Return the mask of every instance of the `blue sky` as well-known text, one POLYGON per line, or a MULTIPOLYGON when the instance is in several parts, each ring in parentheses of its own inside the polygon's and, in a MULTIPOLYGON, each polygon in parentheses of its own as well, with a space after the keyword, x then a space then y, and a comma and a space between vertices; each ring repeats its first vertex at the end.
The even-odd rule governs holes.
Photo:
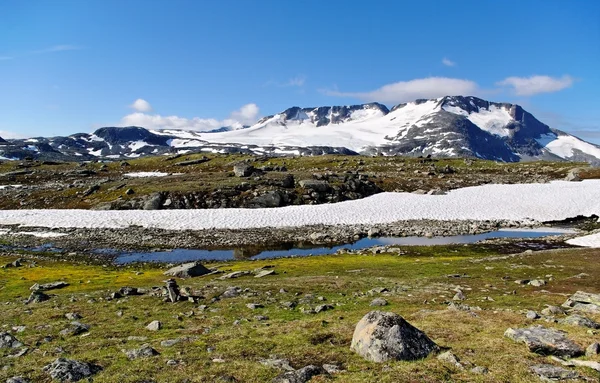
POLYGON ((517 102, 550 126, 571 132, 594 142, 600 142, 600 2, 596 1, 396 1, 365 2, 361 1, 204 0, 190 1, 129 0, 41 1, 3 0, 0 4, 0 136, 60 135, 91 131, 100 126, 136 124, 152 127, 185 127, 199 130, 234 122, 247 123, 293 106, 336 105, 378 101, 390 106, 403 101, 449 94, 475 95, 492 101, 517 102))

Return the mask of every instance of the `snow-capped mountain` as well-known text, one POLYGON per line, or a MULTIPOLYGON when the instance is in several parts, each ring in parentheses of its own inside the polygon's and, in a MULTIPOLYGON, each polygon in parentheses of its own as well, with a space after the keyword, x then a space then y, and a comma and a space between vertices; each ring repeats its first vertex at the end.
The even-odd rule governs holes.
POLYGON ((208 132, 198 132, 178 130, 149 130, 139 127, 108 127, 99 129, 91 134, 77 134, 66 137, 36 138, 0 142, 0 158, 17 159, 25 157, 80 160, 98 158, 122 158, 171 153, 183 153, 194 151, 229 153, 235 152, 274 155, 316 155, 332 153, 349 154, 457 157, 471 157, 512 162, 533 159, 580 161, 600 164, 600 147, 545 125, 518 105, 485 101, 476 97, 449 96, 441 98, 417 101, 397 105, 390 110, 385 106, 377 103, 357 105, 308 108, 293 107, 275 115, 264 117, 252 126, 233 129, 223 128, 208 132))

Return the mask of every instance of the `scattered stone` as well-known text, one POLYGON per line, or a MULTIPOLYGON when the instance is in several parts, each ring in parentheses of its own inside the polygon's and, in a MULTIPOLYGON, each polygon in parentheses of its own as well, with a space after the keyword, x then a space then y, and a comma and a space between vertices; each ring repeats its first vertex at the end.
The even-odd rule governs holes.
POLYGON ((33 290, 29 297, 26 301, 25 303, 27 304, 34 303, 40 303, 46 301, 50 299, 50 296, 39 290, 35 290, 34 292, 33 290))
POLYGON ((541 279, 537 279, 529 281, 528 285, 536 287, 540 287, 546 285, 546 281, 541 279))
POLYGON ((162 324, 160 321, 156 320, 154 320, 147 325, 146 328, 147 329, 151 331, 157 331, 161 329, 162 328, 162 324))
POLYGON ((166 347, 171 347, 177 344, 182 342, 182 339, 180 338, 176 338, 178 339, 170 339, 161 341, 161 346, 166 347))
POLYGON ((223 280, 228 279, 238 278, 242 276, 249 275, 250 273, 250 271, 236 271, 224 275, 219 278, 219 279, 223 280))
POLYGON ((563 319, 560 320, 559 323, 564 324, 576 326, 585 327, 593 329, 600 329, 600 324, 586 317, 576 314, 572 314, 563 319))
POLYGON ((437 356, 437 359, 443 362, 453 365, 457 368, 462 369, 464 368, 462 364, 460 363, 460 359, 453 353, 451 351, 447 351, 437 356))
POLYGON ((65 336, 76 336, 84 333, 89 331, 89 326, 76 321, 74 321, 66 328, 60 331, 60 335, 65 336))
POLYGON ((489 373, 489 372, 488 368, 481 366, 476 366, 470 370, 472 373, 477 374, 484 375, 489 373))
POLYGON ((566 315, 565 310, 557 306, 554 306, 550 305, 541 311, 542 314, 547 316, 558 315, 566 315))
POLYGON ((311 380, 314 376, 321 375, 328 375, 327 371, 322 367, 317 366, 313 365, 310 365, 295 371, 288 371, 283 373, 272 380, 273 383, 305 383, 311 380))
POLYGON ((565 181, 574 182, 578 182, 582 181, 581 177, 579 175, 580 170, 579 168, 575 168, 570 170, 565 178, 565 181))
POLYGON ((261 359, 259 362, 264 365, 268 367, 285 370, 288 371, 295 371, 295 369, 290 365, 289 360, 285 359, 278 358, 277 356, 272 355, 267 359, 261 359))
POLYGON ((235 176, 240 177, 247 177, 251 176, 255 169, 252 165, 242 162, 234 165, 233 169, 235 176))
POLYGON ((76 382, 94 375, 103 369, 101 367, 93 364, 79 361, 62 358, 59 358, 50 364, 44 367, 44 371, 49 374, 51 378, 64 382, 76 382))
POLYGON ((261 315, 256 315, 254 318, 255 320, 260 321, 265 321, 269 319, 267 316, 261 315))
POLYGON ((584 351, 581 347, 565 336, 564 332, 552 329, 548 329, 542 326, 533 326, 528 328, 516 329, 508 328, 504 335, 514 341, 526 344, 530 351, 536 353, 543 355, 555 355, 565 357, 575 357, 583 355, 584 351))
POLYGON ((334 305, 324 304, 323 305, 319 305, 316 307, 315 307, 314 311, 317 313, 334 309, 334 305))
POLYGON ((242 290, 240 287, 234 286, 230 286, 226 288, 226 289, 221 295, 221 297, 226 298, 231 298, 239 296, 241 294, 242 290))
POLYGON ((250 304, 246 304, 246 307, 253 310, 256 309, 260 308, 264 308, 264 305, 257 303, 248 303, 250 304))
POLYGON ((80 314, 73 312, 71 313, 69 313, 65 314, 65 316, 68 320, 75 321, 83 318, 82 317, 80 314))
POLYGON ((565 380, 578 378, 578 374, 576 372, 559 367, 548 364, 542 364, 540 365, 535 365, 531 367, 531 371, 537 375, 544 380, 553 381, 565 380))
POLYGON ((421 331, 410 324, 399 315, 390 312, 372 311, 365 315, 356 326, 350 348, 366 359, 375 362, 384 362, 390 360, 414 360, 424 358, 434 351, 438 351, 439 347, 421 331))
POLYGON ((130 336, 126 339, 129 341, 140 341, 142 342, 147 341, 148 338, 144 336, 130 336))
POLYGON ((211 271, 198 262, 191 262, 176 266, 164 272, 164 276, 165 275, 181 278, 187 278, 200 276, 211 273, 211 271))
POLYGON ((526 318, 531 320, 535 320, 540 318, 539 314, 536 312, 532 310, 528 310, 526 314, 526 318))
POLYGON ((592 361, 588 361, 574 360, 576 359, 566 361, 556 357, 551 357, 552 359, 553 360, 558 362, 565 366, 574 367, 585 367, 593 369, 599 372, 600 372, 600 363, 598 362, 592 361))
POLYGON ((259 272, 255 275, 255 278, 261 278, 266 276, 275 274, 275 270, 263 270, 259 272))
POLYGON ((303 188, 312 190, 316 192, 326 192, 330 189, 330 185, 327 181, 323 180, 307 179, 303 180, 298 181, 299 186, 303 188))
POLYGON ((21 376, 16 376, 14 377, 8 378, 6 381, 6 383, 31 383, 31 381, 21 376))
POLYGON ((142 290, 134 287, 126 287, 128 286, 120 288, 118 292, 123 296, 131 296, 142 295, 142 291, 139 290, 142 290))
POLYGON ((590 344, 586 349, 585 354, 587 357, 592 356, 600 354, 600 343, 595 342, 595 343, 590 344))
POLYGON ((337 374, 344 371, 337 365, 335 364, 323 364, 323 369, 329 374, 337 374))
POLYGON ((180 291, 176 281, 174 279, 170 279, 165 282, 166 283, 165 290, 166 300, 172 303, 173 303, 177 302, 180 297, 180 291))
POLYGON ((169 360, 167 360, 166 364, 169 366, 175 366, 179 363, 175 360, 171 359, 169 360))
POLYGON ((141 348, 129 350, 123 350, 123 351, 127 356, 130 360, 138 359, 139 358, 144 358, 159 355, 158 351, 157 351, 147 344, 145 344, 140 347, 141 348))
POLYGON ((525 285, 529 284, 530 280, 525 279, 523 280, 515 280, 515 282, 516 284, 525 285))
POLYGON ((18 348, 24 345, 23 344, 23 343, 19 341, 11 334, 7 332, 0 332, 0 349, 13 348, 18 348))
POLYGON ((582 291, 578 291, 570 297, 562 306, 566 308, 571 308, 577 311, 600 314, 600 294, 595 294, 587 293, 582 291))
POLYGON ((461 301, 466 300, 466 297, 462 291, 459 291, 454 295, 453 300, 457 301, 461 301))
POLYGON ((386 299, 380 298, 375 298, 375 299, 371 301, 370 306, 384 306, 388 305, 388 301, 386 299))

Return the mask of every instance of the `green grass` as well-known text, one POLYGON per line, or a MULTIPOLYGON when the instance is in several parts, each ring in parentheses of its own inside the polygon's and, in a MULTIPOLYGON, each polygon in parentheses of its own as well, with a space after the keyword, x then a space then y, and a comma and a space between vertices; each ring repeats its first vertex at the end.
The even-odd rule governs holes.
MULTIPOLYGON (((531 364, 549 362, 547 358, 530 353, 526 348, 503 337, 506 327, 530 325, 520 310, 530 309, 541 310, 545 304, 562 304, 568 295, 578 290, 600 292, 600 250, 567 250, 537 253, 499 260, 484 260, 494 254, 488 249, 468 247, 415 247, 407 257, 388 254, 370 255, 338 255, 253 261, 235 261, 211 265, 226 271, 249 270, 268 265, 272 265, 278 274, 259 279, 251 277, 222 281, 210 276, 178 281, 204 297, 198 304, 183 302, 172 304, 150 295, 137 296, 111 301, 104 300, 112 292, 123 286, 145 287, 161 286, 165 278, 156 266, 105 267, 64 262, 40 261, 37 268, 0 268, 0 301, 3 305, 2 326, 26 325, 26 330, 16 336, 31 348, 23 358, 1 358, 0 381, 10 376, 22 374, 37 382, 49 382, 40 369, 60 355, 55 353, 58 346, 65 351, 61 356, 98 363, 105 369, 94 378, 94 382, 132 382, 144 378, 165 382, 213 382, 221 375, 231 375, 241 382, 267 382, 277 375, 277 371, 261 365, 258 360, 273 354, 289 359, 294 367, 335 362, 342 365, 347 371, 329 378, 317 377, 313 382, 432 382, 445 381, 494 382, 538 382, 528 369, 531 364), (369 363, 353 353, 349 347, 355 324, 371 309, 369 302, 375 297, 365 293, 375 287, 386 287, 392 291, 385 297, 391 304, 382 308, 402 315, 441 346, 450 348, 464 361, 490 368, 490 374, 481 376, 443 364, 432 357, 414 362, 369 363), (34 282, 47 282, 66 280, 72 286, 52 292, 51 301, 26 306, 22 304, 34 282), (60 337, 59 332, 68 323, 63 314, 73 311, 83 315, 82 322, 91 326, 89 335, 82 337, 60 337), (130 336, 147 336, 150 344, 162 354, 154 358, 129 361, 121 350, 139 347, 143 342, 126 340, 130 336), (483 308, 475 315, 446 309, 445 301, 451 300, 457 285, 462 286, 467 296, 466 304, 483 308), (211 303, 227 286, 238 286, 256 292, 256 296, 224 299, 211 303), (292 310, 282 308, 279 302, 302 299, 306 294, 325 297, 326 301, 303 304, 292 310), (518 286, 513 280, 542 277, 548 280, 553 279, 543 288, 518 286), (336 306, 333 310, 311 315, 301 313, 300 307, 314 306, 322 302, 336 306), (165 327, 156 333, 143 328, 152 320, 161 320, 165 327), (159 341, 181 337, 190 338, 170 348, 161 346, 159 341), (265 308, 250 311, 245 304, 254 302, 264 303, 265 308), (170 358, 182 362, 174 368, 165 364, 170 358), (253 320, 258 314, 269 316, 265 323, 253 320), (467 274, 467 278, 447 278, 448 274, 467 274), (583 272, 590 276, 582 279, 569 278, 583 272), (41 341, 48 334, 54 338, 50 343, 41 341), (227 363, 214 363, 214 358, 223 358, 227 363), (204 312, 198 308, 202 303, 209 307, 204 312)), ((590 335, 583 329, 539 322, 544 325, 562 329, 583 346, 599 340, 599 335, 590 335)), ((596 380, 600 375, 580 368, 582 375, 596 380)), ((5 263, 13 259, 4 257, 0 261, 5 263)))

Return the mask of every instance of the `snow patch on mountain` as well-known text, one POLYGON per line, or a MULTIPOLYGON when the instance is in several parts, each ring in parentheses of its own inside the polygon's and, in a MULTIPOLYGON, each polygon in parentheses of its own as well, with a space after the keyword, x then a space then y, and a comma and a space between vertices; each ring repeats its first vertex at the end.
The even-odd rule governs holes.
POLYGON ((539 137, 541 138, 536 141, 550 152, 564 159, 568 159, 577 154, 576 150, 595 157, 600 158, 600 147, 586 142, 577 138, 577 137, 569 135, 560 135, 553 133, 539 137))

